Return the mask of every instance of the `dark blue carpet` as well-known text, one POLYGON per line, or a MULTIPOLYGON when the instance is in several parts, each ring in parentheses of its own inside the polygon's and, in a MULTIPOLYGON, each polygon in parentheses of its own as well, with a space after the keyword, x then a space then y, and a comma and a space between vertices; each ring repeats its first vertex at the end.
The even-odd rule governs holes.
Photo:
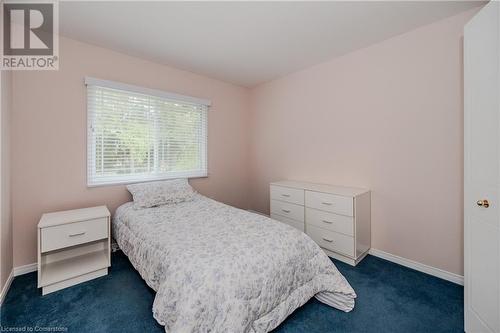
MULTIPOLYGON (((293 313, 275 332, 285 333, 310 332, 433 332, 463 332, 463 288, 459 286, 369 255, 356 267, 335 261, 337 266, 354 288, 358 295, 355 308, 351 313, 344 313, 324 305, 313 299, 293 313)), ((42 329, 53 328, 68 332, 164 332, 163 328, 153 319, 151 310, 154 297, 154 293, 143 281, 121 251, 112 256, 112 268, 107 276, 44 296, 36 287, 36 273, 31 273, 15 278, 3 305, 0 310, 2 331, 12 327, 42 329)))

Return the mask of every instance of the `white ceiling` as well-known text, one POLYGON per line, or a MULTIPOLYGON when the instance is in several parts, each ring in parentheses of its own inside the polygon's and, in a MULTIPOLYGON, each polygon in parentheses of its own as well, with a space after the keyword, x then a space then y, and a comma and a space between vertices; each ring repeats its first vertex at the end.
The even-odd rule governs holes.
POLYGON ((369 45, 482 4, 476 1, 410 2, 245 2, 60 2, 60 33, 65 36, 139 57, 240 85, 250 87, 369 45))

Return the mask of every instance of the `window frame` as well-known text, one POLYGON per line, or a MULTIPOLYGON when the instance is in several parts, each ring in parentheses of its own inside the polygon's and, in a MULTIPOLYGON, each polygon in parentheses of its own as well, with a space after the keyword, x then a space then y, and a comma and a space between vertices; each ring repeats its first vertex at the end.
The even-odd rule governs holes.
POLYGON ((201 178, 208 177, 208 112, 211 105, 211 101, 206 99, 199 98, 153 89, 122 83, 89 77, 85 77, 86 95, 87 130, 86 137, 87 142, 86 157, 86 161, 87 187, 95 187, 116 185, 181 178, 201 178), (205 145, 200 150, 200 155, 204 168, 199 171, 190 171, 170 172, 166 174, 144 173, 125 176, 109 177, 104 177, 100 181, 96 175, 96 147, 95 134, 93 127, 95 120, 95 113, 89 112, 88 97, 88 86, 93 86, 112 89, 166 99, 172 101, 178 101, 179 103, 196 104, 204 107, 205 109, 201 111, 203 119, 202 120, 201 137, 205 137, 205 145))

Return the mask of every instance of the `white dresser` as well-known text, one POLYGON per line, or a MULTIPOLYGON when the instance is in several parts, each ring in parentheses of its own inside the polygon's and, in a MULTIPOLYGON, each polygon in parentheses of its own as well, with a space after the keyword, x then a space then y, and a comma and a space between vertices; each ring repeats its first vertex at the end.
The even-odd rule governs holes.
POLYGON ((308 234, 329 256, 350 264, 355 265, 364 258, 371 246, 371 206, 370 191, 366 189, 291 181, 279 181, 270 184, 270 204, 271 218, 288 224, 308 234))
POLYGON ((38 287, 42 289, 43 295, 98 277, 106 275, 111 262, 110 251, 110 213, 105 205, 88 208, 43 214, 38 226, 38 287))

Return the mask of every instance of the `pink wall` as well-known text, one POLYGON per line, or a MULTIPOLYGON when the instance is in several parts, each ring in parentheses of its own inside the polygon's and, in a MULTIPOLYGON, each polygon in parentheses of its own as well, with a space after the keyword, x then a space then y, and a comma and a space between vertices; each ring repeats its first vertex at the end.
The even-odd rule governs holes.
POLYGON ((251 102, 252 123, 251 142, 251 208, 267 213, 269 209, 268 182, 286 179, 366 187, 372 189, 372 244, 374 248, 459 274, 463 274, 463 178, 462 32, 464 25, 476 9, 418 29, 260 86, 252 91, 251 102))
POLYGON ((0 238, 0 291, 3 288, 13 268, 13 232, 11 210, 11 195, 10 180, 11 151, 10 147, 11 143, 10 137, 11 133, 12 97, 12 72, 8 71, 0 71, 0 238))
POLYGON ((248 120, 249 90, 191 73, 164 66, 65 38, 60 39, 60 71, 19 71, 14 73, 13 82, 14 113, 12 123, 13 141, 12 181, 14 236, 14 265, 19 266, 36 262, 36 227, 42 213, 102 204, 106 204, 111 210, 131 199, 124 186, 86 188, 86 91, 83 82, 85 76, 89 76, 133 84, 212 100, 212 106, 209 111, 208 165, 209 177, 190 181, 203 194, 244 209, 247 205, 246 193, 248 174, 248 120))

